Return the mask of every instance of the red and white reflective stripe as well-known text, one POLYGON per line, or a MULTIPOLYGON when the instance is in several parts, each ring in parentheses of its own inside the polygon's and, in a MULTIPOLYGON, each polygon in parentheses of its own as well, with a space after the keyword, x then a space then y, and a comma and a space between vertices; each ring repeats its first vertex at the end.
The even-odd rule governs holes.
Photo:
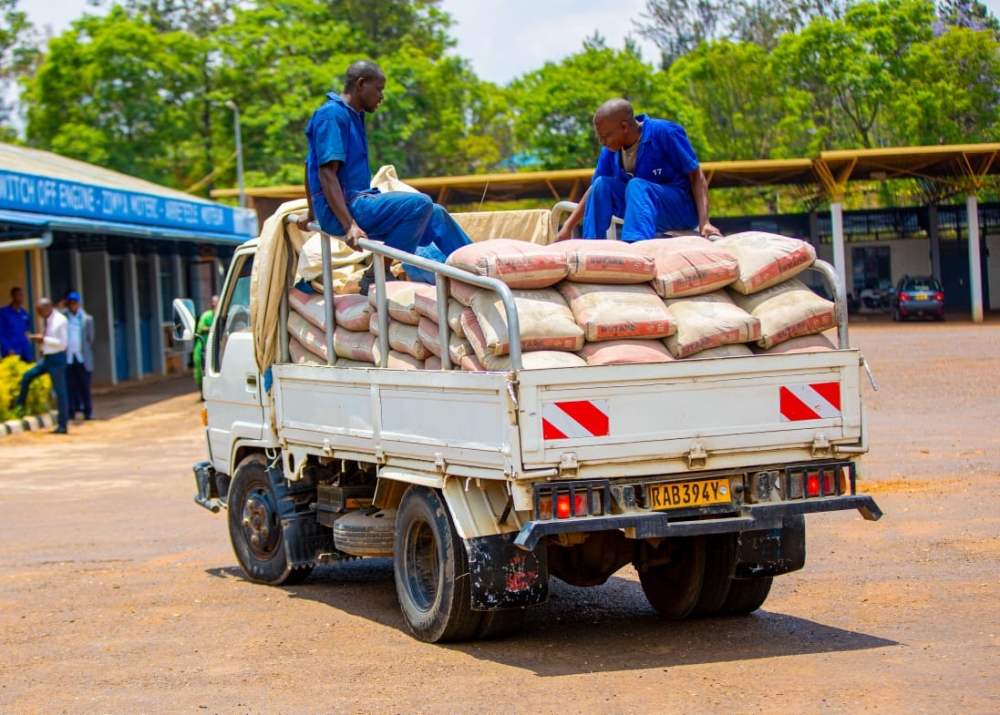
POLYGON ((780 387, 780 413, 781 421, 801 421, 833 418, 841 416, 840 384, 836 382, 821 383, 786 386, 780 387))
POLYGON ((610 412, 608 399, 549 403, 542 403, 542 417, 543 439, 552 440, 606 436, 610 434, 609 416, 610 412))

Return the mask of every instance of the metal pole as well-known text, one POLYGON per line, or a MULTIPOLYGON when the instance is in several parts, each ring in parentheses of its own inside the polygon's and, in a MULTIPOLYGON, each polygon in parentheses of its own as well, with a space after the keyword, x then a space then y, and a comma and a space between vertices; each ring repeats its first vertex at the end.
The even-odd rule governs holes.
MULTIPOLYGON (((845 242, 843 224, 843 204, 839 201, 834 201, 831 208, 833 263, 838 279, 845 288, 847 284, 846 277, 845 242)), ((859 290, 859 287, 855 286, 855 291, 859 290)))
POLYGON ((241 125, 238 105, 234 101, 230 100, 225 103, 228 108, 232 109, 234 116, 234 121, 235 139, 237 159, 237 174, 239 198, 239 206, 246 209, 246 198, 244 180, 243 155, 241 137, 241 125))
POLYGON ((978 210, 978 200, 976 194, 971 193, 967 195, 968 247, 970 279, 969 283, 971 296, 972 310, 972 319, 974 323, 982 323, 984 318, 983 307, 982 274, 980 240, 980 232, 978 210))

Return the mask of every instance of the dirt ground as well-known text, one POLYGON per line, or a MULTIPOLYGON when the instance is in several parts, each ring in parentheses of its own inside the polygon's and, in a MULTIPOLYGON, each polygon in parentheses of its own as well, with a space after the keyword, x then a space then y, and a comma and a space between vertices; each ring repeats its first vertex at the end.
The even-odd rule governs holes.
POLYGON ((554 581, 550 602, 529 611, 527 632, 505 641, 444 646, 422 644, 407 636, 395 598, 390 560, 366 560, 318 569, 304 585, 278 589, 248 583, 235 566, 223 514, 214 515, 194 505, 190 466, 205 454, 197 399, 188 380, 169 379, 100 394, 94 422, 72 424, 69 437, 33 433, 0 439, 0 557, 0 713, 222 713, 226 714, 373 713, 1000 713, 1000 497, 1000 320, 992 316, 986 323, 903 324, 856 320, 851 337, 872 365, 880 391, 865 386, 871 453, 862 460, 863 489, 875 493, 886 517, 873 525, 853 512, 809 516, 806 569, 778 579, 763 610, 749 617, 681 622, 662 621, 646 603, 632 570, 621 572, 600 588, 578 589, 554 581))

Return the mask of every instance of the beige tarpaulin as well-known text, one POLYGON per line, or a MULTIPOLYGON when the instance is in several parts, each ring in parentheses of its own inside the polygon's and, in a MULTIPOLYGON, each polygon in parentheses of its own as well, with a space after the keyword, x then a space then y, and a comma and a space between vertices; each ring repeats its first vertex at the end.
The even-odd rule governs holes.
POLYGON ((543 209, 533 210, 491 211, 456 213, 451 215, 474 242, 497 238, 510 238, 523 240, 542 245, 549 245, 554 239, 551 223, 551 211, 543 209))

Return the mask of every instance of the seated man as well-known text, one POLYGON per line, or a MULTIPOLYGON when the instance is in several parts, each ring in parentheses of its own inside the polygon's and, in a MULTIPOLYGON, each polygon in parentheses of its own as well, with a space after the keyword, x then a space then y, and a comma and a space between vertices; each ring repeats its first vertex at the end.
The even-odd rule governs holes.
MULTIPOLYGON (((314 214, 325 233, 342 237, 349 246, 356 249, 358 240, 369 237, 390 247, 414 254, 420 246, 424 256, 447 255, 471 241, 445 209, 423 194, 402 192, 383 193, 370 188, 371 178, 364 113, 374 112, 382 101, 386 78, 381 69, 370 60, 359 60, 348 67, 342 94, 327 93, 327 102, 315 112, 306 129, 309 147, 305 179, 310 208, 309 215, 298 222, 303 231, 314 214)), ((365 273, 360 285, 363 295, 374 281, 374 268, 365 273)), ((421 270, 415 278, 434 280, 421 270)))
POLYGON ((602 104, 594 115, 593 123, 602 148, 590 187, 557 235, 557 241, 571 238, 573 228, 583 219, 582 238, 604 239, 615 215, 624 219, 621 240, 631 242, 652 238, 670 231, 697 230, 703 236, 722 235, 709 221, 707 183, 684 129, 676 123, 634 114, 631 104, 623 99, 611 99, 602 104))

